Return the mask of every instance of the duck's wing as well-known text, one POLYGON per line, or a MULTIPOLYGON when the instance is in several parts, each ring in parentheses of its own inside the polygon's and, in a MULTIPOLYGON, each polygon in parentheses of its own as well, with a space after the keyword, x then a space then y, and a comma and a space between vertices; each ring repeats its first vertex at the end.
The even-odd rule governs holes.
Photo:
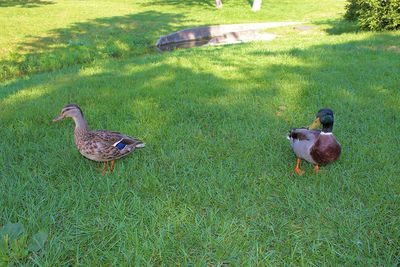
POLYGON ((89 132, 93 141, 101 144, 105 147, 115 147, 121 150, 122 150, 123 147, 127 146, 140 147, 144 147, 145 143, 142 142, 136 139, 126 135, 116 132, 105 130, 97 130, 89 132))
POLYGON ((291 140, 298 141, 305 141, 312 142, 318 139, 319 136, 321 132, 320 130, 310 130, 306 128, 292 128, 287 135, 287 138, 291 140))
POLYGON ((290 141, 290 144, 293 149, 293 150, 297 157, 305 160, 312 163, 316 163, 315 162, 310 155, 310 149, 318 138, 320 134, 320 130, 310 130, 306 128, 292 128, 288 134, 287 133, 287 137, 290 141))

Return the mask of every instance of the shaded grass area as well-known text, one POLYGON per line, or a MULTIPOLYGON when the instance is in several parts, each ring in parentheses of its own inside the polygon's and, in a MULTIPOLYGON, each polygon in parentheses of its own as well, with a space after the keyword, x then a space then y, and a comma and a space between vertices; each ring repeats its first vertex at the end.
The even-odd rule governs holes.
POLYGON ((149 1, 145 0, 129 1, 117 0, 105 1, 58 0, 49 2, 43 1, 2 1, 0 7, 0 24, 3 30, 0 40, 0 80, 4 80, 40 72, 56 70, 75 65, 90 63, 97 59, 116 58, 125 58, 152 53, 156 50, 148 48, 154 45, 159 37, 185 28, 218 24, 277 21, 317 21, 329 15, 336 17, 338 11, 343 9, 344 1, 280 1, 264 1, 265 8, 258 12, 251 12, 251 6, 248 2, 240 0, 225 1, 223 9, 217 9, 211 1, 149 1), (35 8, 28 8, 30 4, 35 4, 35 8))
POLYGON ((58 29, 51 32, 51 37, 40 38, 35 38, 30 42, 22 43, 26 54, 16 53, 11 53, 9 59, 2 61, 3 67, 2 71, 3 78, 9 78, 16 76, 38 72, 49 71, 60 69, 70 66, 92 62, 96 59, 117 58, 125 58, 129 56, 134 56, 147 54, 156 51, 151 47, 153 42, 157 39, 158 33, 158 28, 149 29, 149 24, 153 24, 154 21, 164 25, 164 31, 170 29, 169 23, 178 23, 182 16, 157 12, 144 12, 139 14, 117 17, 97 19, 91 22, 77 23, 67 29, 58 29), (62 45, 54 45, 58 43, 62 45))
POLYGON ((369 49, 398 43, 400 34, 346 34, 326 36, 320 30, 265 42, 233 46, 193 49, 124 60, 107 60, 91 66, 70 68, 61 72, 37 75, 27 79, 6 82, 0 90, 1 147, 0 190, 0 224, 10 221, 21 221, 33 233, 44 228, 49 234, 49 243, 33 261, 43 265, 142 264, 160 265, 193 264, 272 265, 290 263, 297 265, 395 265, 399 263, 400 199, 398 145, 400 95, 398 91, 400 60, 395 52, 384 49, 369 49), (66 103, 80 104, 91 127, 121 131, 145 141, 148 146, 118 161, 114 173, 102 177, 95 169, 99 164, 83 158, 73 145, 73 122, 66 120, 54 125, 51 121, 66 103), (342 145, 344 152, 338 161, 326 167, 328 174, 314 175, 311 164, 303 163, 302 167, 307 173, 301 177, 294 174, 295 157, 285 137, 289 127, 299 127, 309 124, 320 107, 331 107, 335 113, 334 133, 342 145))
POLYGON ((17 6, 19 7, 30 8, 39 7, 42 5, 47 5, 54 4, 54 2, 52 1, 33 0, 1 0, 0 3, 0 7, 13 7, 17 6))

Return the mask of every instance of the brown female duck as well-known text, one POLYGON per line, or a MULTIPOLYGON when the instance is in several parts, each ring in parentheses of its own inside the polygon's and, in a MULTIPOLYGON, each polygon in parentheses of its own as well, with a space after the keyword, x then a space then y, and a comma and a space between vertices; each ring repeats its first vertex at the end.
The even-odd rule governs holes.
POLYGON ((298 158, 295 172, 299 174, 305 173, 299 167, 301 159, 303 159, 311 163, 316 164, 315 169, 316 172, 321 172, 318 166, 332 163, 341 155, 341 146, 332 134, 334 120, 333 111, 327 108, 323 108, 318 111, 315 121, 307 128, 292 128, 287 135, 294 152, 298 158), (317 127, 322 124, 322 130, 313 130, 317 127))
POLYGON ((91 160, 100 162, 104 162, 105 171, 107 171, 107 162, 111 161, 110 171, 114 170, 114 161, 129 154, 137 147, 144 147, 145 143, 126 135, 116 132, 105 130, 90 130, 81 109, 76 104, 68 104, 62 108, 60 115, 52 121, 57 121, 70 116, 75 122, 74 140, 77 148, 82 155, 91 160))

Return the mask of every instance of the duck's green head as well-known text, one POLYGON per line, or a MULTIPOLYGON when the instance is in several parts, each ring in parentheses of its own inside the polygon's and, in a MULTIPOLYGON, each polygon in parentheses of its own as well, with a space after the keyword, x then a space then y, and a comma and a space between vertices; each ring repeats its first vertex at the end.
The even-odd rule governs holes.
POLYGON ((333 112, 331 109, 327 108, 322 108, 324 109, 320 109, 317 114, 315 120, 309 127, 310 131, 312 129, 318 128, 317 127, 322 124, 323 128, 322 129, 323 132, 332 132, 334 120, 333 112))
POLYGON ((82 116, 83 118, 83 113, 81 109, 77 105, 73 104, 68 104, 63 107, 59 116, 54 119, 53 121, 57 121, 67 117, 77 118, 82 116))

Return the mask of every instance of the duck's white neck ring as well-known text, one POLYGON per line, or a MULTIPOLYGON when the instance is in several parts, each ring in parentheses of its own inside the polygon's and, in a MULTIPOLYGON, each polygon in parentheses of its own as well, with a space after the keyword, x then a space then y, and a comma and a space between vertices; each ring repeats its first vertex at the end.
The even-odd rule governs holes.
POLYGON ((332 135, 332 132, 321 132, 321 135, 332 135))

